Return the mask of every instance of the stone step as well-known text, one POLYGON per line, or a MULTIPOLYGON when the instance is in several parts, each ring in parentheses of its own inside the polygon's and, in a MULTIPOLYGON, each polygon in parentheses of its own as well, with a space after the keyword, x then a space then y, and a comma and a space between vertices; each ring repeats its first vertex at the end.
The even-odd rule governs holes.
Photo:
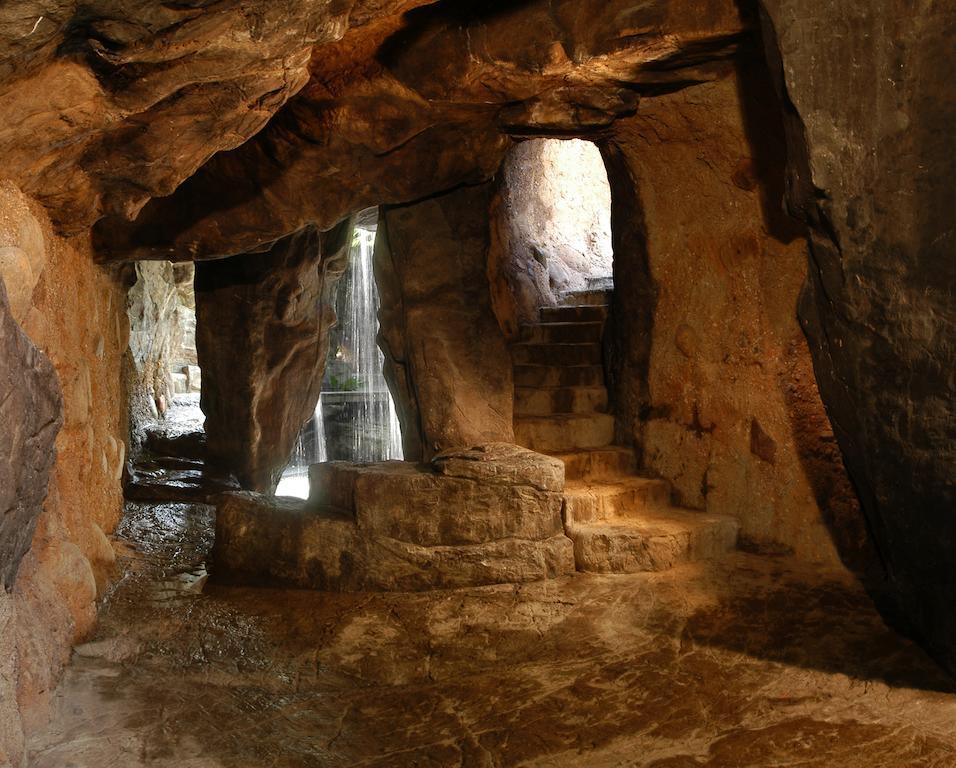
POLYGON ((519 364, 514 366, 514 382, 516 387, 556 387, 579 386, 604 386, 604 374, 603 367, 599 365, 571 366, 561 365, 529 365, 519 364))
POLYGON ((539 315, 542 323, 561 322, 603 322, 607 316, 607 306, 597 305, 559 305, 555 306, 544 306, 539 308, 539 315))
POLYGON ((608 394, 605 386, 579 386, 577 387, 516 387, 515 391, 514 408, 517 415, 545 416, 555 414, 587 413, 604 412, 608 404, 608 394))
POLYGON ((525 342, 541 344, 560 343, 600 343, 604 323, 600 321, 591 321, 587 322, 549 322, 522 326, 522 338, 525 342))
POLYGON ((633 518, 568 526, 567 533, 573 542, 576 568, 581 571, 603 573, 626 573, 667 570, 680 564, 719 557, 733 550, 736 546, 739 524, 734 518, 669 508, 649 512, 633 518))
POLYGON ((546 453, 565 452, 583 448, 595 448, 609 445, 614 439, 614 417, 608 414, 595 413, 584 415, 559 415, 544 417, 518 416, 514 421, 515 439, 517 444, 535 451, 546 453))
POLYGON ((631 448, 620 446, 609 446, 604 448, 577 451, 554 455, 565 464, 565 477, 567 481, 594 481, 614 479, 633 474, 636 468, 636 456, 631 448))
POLYGON ((567 524, 587 523, 615 518, 629 518, 655 510, 666 508, 670 505, 670 485, 665 481, 659 479, 623 476, 616 479, 593 482, 576 480, 566 481, 565 492, 565 520, 567 524))
POLYGON ((600 306, 609 304, 611 291, 607 290, 598 289, 592 290, 573 291, 561 294, 560 299, 560 303, 567 306, 576 306, 585 305, 600 306))
POLYGON ((595 291, 597 290, 607 292, 612 291, 614 286, 613 280, 613 276, 609 275, 603 275, 601 276, 590 276, 586 278, 587 288, 590 291, 595 291))
POLYGON ((512 347, 513 359, 516 364, 557 365, 572 366, 600 364, 602 359, 601 345, 597 343, 519 343, 512 347))

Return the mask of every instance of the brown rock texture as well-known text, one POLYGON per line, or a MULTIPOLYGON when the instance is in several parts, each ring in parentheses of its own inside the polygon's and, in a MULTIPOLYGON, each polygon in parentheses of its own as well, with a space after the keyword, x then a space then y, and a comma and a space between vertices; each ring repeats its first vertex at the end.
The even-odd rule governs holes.
POLYGON ((65 765, 143 767, 281 765, 285 768, 328 766, 443 766, 479 765, 617 768, 628 765, 656 768, 765 768, 769 765, 859 768, 949 768, 956 759, 956 694, 951 681, 919 649, 887 628, 856 581, 847 574, 785 557, 769 558, 743 553, 662 573, 607 576, 585 575, 535 583, 409 593, 343 594, 203 585, 213 512, 194 505, 131 505, 122 529, 124 580, 101 612, 100 630, 92 642, 81 646, 57 695, 53 726, 29 741, 31 768, 61 768, 65 765))
POLYGON ((375 256, 375 269, 381 295, 380 342, 386 357, 385 373, 394 394, 402 427, 405 459, 428 459, 443 450, 493 441, 513 442, 512 391, 512 364, 504 336, 495 319, 486 272, 488 255, 488 212, 493 188, 488 184, 455 191, 414 205, 386 209, 380 223, 375 256))
POLYGON ((204 379, 200 403, 205 414, 206 461, 236 475, 243 488, 272 492, 290 456, 298 433, 315 408, 328 351, 328 329, 335 320, 330 293, 345 269, 351 226, 347 222, 325 236, 312 226, 277 242, 265 253, 255 253, 199 264, 196 272, 197 348, 204 379))
POLYGON ((401 462, 362 464, 331 462, 313 465, 309 473, 313 496, 307 501, 265 497, 251 493, 226 493, 217 504, 213 574, 218 580, 248 584, 271 584, 332 590, 415 590, 507 582, 535 581, 573 572, 572 542, 564 536, 562 517, 563 466, 558 460, 507 444, 488 444, 437 456, 430 466, 401 462))
POLYGON ((55 457, 53 445, 62 423, 62 397, 52 364, 30 341, 13 318, 3 281, 0 279, 0 359, 3 363, 0 379, 0 503, 0 580, 4 589, 9 592, 15 581, 20 562, 30 546, 47 491, 49 476, 55 457))
MULTIPOLYGON (((19 272, 21 302, 16 316, 29 339, 52 363, 44 388, 62 390, 62 428, 56 437, 55 456, 47 496, 28 550, 22 558, 13 591, 0 597, 0 643, 3 650, 0 716, 0 764, 21 765, 23 735, 46 723, 48 702, 70 653, 70 645, 90 632, 95 616, 94 600, 106 590, 115 555, 106 534, 112 531, 120 517, 120 480, 125 460, 124 400, 122 396, 121 356, 127 342, 123 292, 113 275, 93 265, 88 239, 78 238, 68 241, 56 236, 43 208, 25 196, 9 181, 0 183, 0 250, 26 253, 30 269, 19 272)), ((32 450, 29 444, 16 441, 13 449, 24 456, 32 450)), ((13 361, 0 359, 0 371, 6 372, 13 361)), ((11 274, 3 269, 4 281, 11 274)))
POLYGON ((766 0, 762 4, 768 58, 777 65, 787 109, 789 206, 810 225, 810 276, 799 307, 820 389, 886 571, 886 593, 895 615, 917 633, 951 669, 956 669, 956 581, 951 561, 956 532, 952 515, 956 494, 956 392, 951 371, 956 338, 953 190, 956 162, 951 126, 956 115, 956 88, 946 63, 956 54, 956 20, 945 2, 931 2, 917 9, 902 2, 829 4, 766 0))
POLYGON ((350 15, 358 21, 381 10, 358 3, 286 2, 158 3, 135 0, 118 4, 106 1, 45 0, 9 4, 0 10, 0 113, 3 117, 0 145, 7 175, 47 206, 61 232, 80 233, 106 212, 119 217, 133 217, 151 197, 167 195, 218 151, 235 148, 262 128, 276 110, 307 83, 313 45, 340 39, 349 27, 350 15))
MULTIPOLYGON (((153 2, 146 0, 25 0, 0 6, 0 265, 12 317, 52 363, 63 393, 63 418, 47 498, 11 592, 0 594, 0 762, 22 763, 23 730, 36 729, 71 644, 89 632, 111 568, 127 437, 121 356, 126 346, 125 295, 116 275, 92 262, 206 259, 205 364, 211 450, 252 488, 270 489, 314 400, 324 353, 323 270, 333 249, 304 248, 358 209, 382 204, 383 335, 411 458, 427 458, 447 448, 512 438, 510 359, 484 293, 492 181, 517 137, 585 137, 599 144, 610 172, 616 291, 604 353, 617 439, 635 444, 644 467, 668 478, 683 504, 736 515, 750 546, 788 551, 826 567, 841 559, 865 572, 871 564, 848 467, 885 575, 886 608, 956 670, 954 484, 956 457, 953 211, 954 20, 945 0, 867 2, 682 0, 490 3, 252 0, 153 2), (759 24, 772 76, 754 48, 759 24), (799 229, 779 211, 785 193, 799 229)), ((673 666, 662 721, 677 734, 654 754, 660 768, 691 762, 755 764, 782 742, 813 745, 799 758, 874 764, 892 740, 898 764, 953 762, 947 733, 883 711, 895 729, 872 723, 873 704, 850 696, 855 719, 834 729, 817 710, 773 722, 717 717, 724 731, 688 749, 702 715, 671 695, 698 680, 737 679, 740 657, 715 673, 706 654, 684 654, 689 637, 667 638, 670 657, 651 636, 643 676, 673 666)), ((370 572, 415 586, 562 572, 562 537, 496 548, 487 566, 481 544, 440 543, 473 535, 421 524, 433 546, 361 551, 370 572)), ((287 503, 236 495, 235 516, 295 561, 300 536, 340 536, 346 551, 357 524, 330 518, 315 522, 287 503), (257 510, 288 517, 288 536, 272 529, 257 510)), ((532 739, 509 739, 453 706, 456 740, 416 752, 424 761, 483 759, 481 735, 512 763, 541 757, 532 739)), ((620 688, 619 652, 593 684, 573 680, 543 706, 560 741, 563 710, 620 688)), ((765 669, 757 677, 769 711, 791 700, 791 682, 815 696, 820 677, 785 677, 778 688, 765 669)), ((626 685, 615 715, 634 730, 646 729, 641 685, 626 685)), ((291 582, 349 581, 341 559, 286 575, 291 582)), ((686 624, 716 641, 736 631, 730 612, 686 624)), ((802 593, 726 589, 731 603, 778 597, 789 614, 802 593)), ((634 751, 610 726, 597 736, 609 764, 634 751)), ((448 712, 447 700, 423 683, 399 703, 432 694, 430 716, 448 712)), ((781 621, 764 641, 751 638, 744 651, 764 655, 790 622, 781 621)), ((464 488, 460 463, 448 459, 438 482, 464 488)), ((627 609, 651 626, 662 622, 650 599, 627 609)), ((717 686, 707 713, 738 711, 717 686)), ((579 760, 582 741, 562 740, 551 751, 579 760)), ((717 567, 694 583, 735 582, 717 567)), ((627 602, 604 593, 599 617, 627 602)), ((824 590, 818 612, 831 612, 835 590, 824 590)), ((390 706, 420 726, 419 710, 390 706)), ((344 762, 372 754, 345 747, 344 762)), ((806 662, 801 648, 783 660, 806 662)))
POLYGON ((510 143, 505 133, 580 133, 604 129, 619 115, 634 112, 638 91, 714 76, 712 59, 722 59, 733 49, 746 25, 736 4, 730 0, 657 1, 636 8, 623 0, 589 0, 553 10, 549 2, 534 0, 516 8, 436 3, 399 17, 394 7, 382 7, 383 18, 345 33, 340 42, 317 46, 311 63, 311 81, 254 138, 232 152, 220 152, 170 196, 150 201, 131 224, 114 218, 98 227, 100 251, 105 258, 200 258, 248 252, 313 222, 326 229, 352 211, 384 203, 406 203, 468 183, 482 182, 493 175, 510 143), (301 194, 321 178, 323 194, 301 194))
MULTIPOLYGON (((784 546, 808 561, 835 562, 840 555, 857 567, 864 558, 862 518, 844 515, 837 538, 845 551, 835 549, 830 500, 817 493, 816 479, 831 476, 851 493, 838 456, 815 447, 833 441, 812 377, 806 375, 808 355, 794 309, 806 272, 807 249, 800 225, 780 210, 784 170, 782 131, 769 80, 744 57, 737 72, 715 82, 644 100, 636 116, 618 121, 606 148, 614 191, 633 184, 639 216, 618 233, 610 363, 620 423, 642 452, 642 465, 673 484, 679 505, 738 517, 742 538, 759 546, 784 546), (807 452, 818 456, 812 464, 804 459, 807 452)), ((613 223, 630 214, 622 209, 626 195, 615 204, 613 223)))

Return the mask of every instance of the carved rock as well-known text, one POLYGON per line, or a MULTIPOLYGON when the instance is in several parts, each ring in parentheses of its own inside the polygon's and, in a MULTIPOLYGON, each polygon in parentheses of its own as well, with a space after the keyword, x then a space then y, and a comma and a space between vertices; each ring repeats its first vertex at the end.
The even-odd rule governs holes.
POLYGON ((404 462, 361 464, 334 462, 313 465, 309 474, 314 496, 307 502, 248 493, 224 493, 217 505, 216 540, 213 553, 216 577, 232 582, 281 584, 330 590, 404 590, 540 580, 574 571, 571 541, 564 536, 562 518, 563 465, 555 459, 512 446, 488 445, 436 458, 432 467, 404 462))
POLYGON ((196 273, 197 349, 203 375, 202 408, 205 415, 206 461, 236 475, 243 488, 272 492, 291 453, 298 433, 315 408, 328 351, 328 329, 334 321, 329 292, 344 270, 349 228, 347 224, 324 236, 312 226, 279 241, 269 251, 198 264, 196 273))
POLYGON ((447 448, 496 441, 513 442, 512 409, 513 386, 511 357, 493 312, 486 271, 488 244, 488 213, 491 185, 463 189, 411 206, 388 209, 382 217, 375 255, 375 270, 381 293, 380 342, 386 357, 385 374, 391 381, 402 426, 406 460, 426 459, 447 448))

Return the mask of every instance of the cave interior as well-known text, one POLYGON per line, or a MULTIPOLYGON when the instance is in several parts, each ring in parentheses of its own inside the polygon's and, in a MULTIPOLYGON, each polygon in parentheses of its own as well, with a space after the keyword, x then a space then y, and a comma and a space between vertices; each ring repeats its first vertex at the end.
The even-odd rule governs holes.
POLYGON ((951 766, 956 764, 956 454, 954 158, 956 19, 936 0, 921 4, 768 0, 435 0, 28 1, 0 6, 0 616, 0 765, 23 766, 628 766, 951 766))

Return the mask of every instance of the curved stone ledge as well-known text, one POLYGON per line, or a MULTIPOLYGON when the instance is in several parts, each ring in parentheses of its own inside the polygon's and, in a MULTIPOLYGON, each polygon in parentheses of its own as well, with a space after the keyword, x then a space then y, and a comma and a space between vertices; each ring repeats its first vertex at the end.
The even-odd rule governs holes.
POLYGON ((510 445, 493 444, 440 455, 429 465, 393 461, 370 464, 331 462, 313 465, 309 475, 314 492, 308 501, 243 492, 222 494, 217 505, 216 540, 213 552, 215 578, 234 583, 279 585, 332 590, 413 590, 541 580, 574 571, 573 545, 562 530, 563 466, 555 459, 510 445))

